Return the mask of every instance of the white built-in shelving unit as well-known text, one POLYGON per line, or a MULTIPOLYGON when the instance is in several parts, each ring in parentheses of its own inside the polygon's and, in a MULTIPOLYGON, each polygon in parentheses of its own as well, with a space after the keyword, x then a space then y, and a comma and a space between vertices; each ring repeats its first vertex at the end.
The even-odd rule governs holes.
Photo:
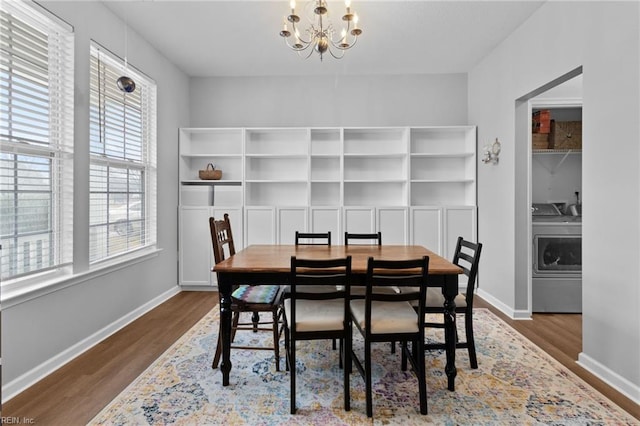
POLYGON ((179 130, 180 220, 180 284, 186 287, 214 285, 215 277, 211 274, 212 258, 208 216, 222 217, 225 212, 230 214, 237 250, 251 244, 292 244, 295 231, 332 232, 335 243, 341 243, 343 232, 382 232, 384 244, 420 244, 450 259, 458 235, 476 241, 476 128, 472 126, 435 127, 323 128, 184 128, 179 130), (217 181, 198 180, 198 172, 210 163, 222 171, 222 179, 217 181))

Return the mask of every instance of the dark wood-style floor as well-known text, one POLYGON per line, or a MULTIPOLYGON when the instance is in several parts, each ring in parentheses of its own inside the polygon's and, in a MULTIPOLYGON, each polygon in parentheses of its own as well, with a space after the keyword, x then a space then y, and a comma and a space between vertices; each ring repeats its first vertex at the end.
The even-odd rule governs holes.
MULTIPOLYGON (((104 341, 6 403, 2 408, 2 416, 32 419, 39 425, 84 425, 141 373, 174 342, 218 303, 217 293, 207 292, 182 292, 104 341)), ((575 360, 581 350, 581 315, 536 314, 533 321, 512 321, 490 305, 478 298, 476 303, 478 307, 487 307, 583 379, 624 409, 640 420, 640 407, 576 364, 575 360)))

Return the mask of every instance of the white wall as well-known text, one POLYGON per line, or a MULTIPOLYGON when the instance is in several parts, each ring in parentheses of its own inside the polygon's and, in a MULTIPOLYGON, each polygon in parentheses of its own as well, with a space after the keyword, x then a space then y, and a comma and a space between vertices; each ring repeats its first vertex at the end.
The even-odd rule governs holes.
POLYGON ((465 74, 444 74, 436 75, 343 76, 321 77, 298 76, 288 77, 262 77, 193 78, 190 87, 191 127, 216 127, 341 126, 407 126, 430 125, 462 125, 467 123, 467 80, 465 74))
POLYGON ((531 308, 520 301, 519 294, 527 294, 527 282, 518 274, 529 260, 516 255, 522 248, 517 245, 516 215, 528 215, 522 201, 527 189, 521 178, 528 168, 521 167, 529 147, 514 147, 516 139, 522 144, 522 135, 516 135, 516 100, 576 68, 583 67, 583 254, 583 349, 579 362, 640 403, 640 275, 639 264, 640 220, 640 147, 638 143, 640 107, 639 42, 639 4, 635 2, 548 2, 469 73, 469 122, 478 125, 479 145, 499 137, 503 143, 500 163, 496 166, 478 165, 479 238, 484 244, 481 268, 482 289, 496 304, 513 313, 531 308))
MULTIPOLYGON (((64 361, 76 350, 85 346, 119 320, 160 301, 177 291, 177 128, 188 125, 188 78, 177 68, 130 29, 128 35, 128 62, 155 80, 158 86, 158 245, 162 250, 158 256, 107 274, 94 277, 53 293, 17 303, 2 303, 2 365, 3 399, 64 361)), ((93 39, 120 56, 124 57, 124 24, 99 2, 40 2, 49 10, 73 26, 75 31, 75 124, 74 251, 77 260, 76 272, 86 271, 88 262, 88 220, 89 58, 89 40, 93 39)))

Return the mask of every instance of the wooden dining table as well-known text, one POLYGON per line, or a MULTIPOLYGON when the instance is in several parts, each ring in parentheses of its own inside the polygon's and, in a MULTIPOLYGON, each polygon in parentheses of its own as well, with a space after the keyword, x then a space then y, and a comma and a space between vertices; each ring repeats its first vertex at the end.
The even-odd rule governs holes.
POLYGON ((445 299, 444 310, 446 357, 445 373, 448 379, 448 389, 453 391, 456 376, 455 357, 456 331, 454 298, 458 293, 458 276, 463 272, 461 268, 446 259, 419 245, 276 245, 251 245, 215 265, 213 271, 217 273, 220 298, 220 328, 222 347, 222 360, 220 367, 223 377, 223 386, 228 386, 232 365, 230 357, 232 315, 231 306, 232 302, 231 295, 234 285, 245 284, 253 285, 266 284, 274 284, 289 285, 291 256, 307 259, 324 259, 352 257, 352 267, 353 285, 365 285, 368 258, 372 257, 377 259, 398 260, 413 259, 430 256, 428 286, 441 288, 445 299))

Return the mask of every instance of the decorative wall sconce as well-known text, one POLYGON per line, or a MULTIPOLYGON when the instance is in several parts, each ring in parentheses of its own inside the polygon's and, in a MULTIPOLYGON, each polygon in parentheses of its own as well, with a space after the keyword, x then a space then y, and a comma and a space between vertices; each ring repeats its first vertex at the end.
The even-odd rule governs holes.
POLYGON ((499 160, 499 156, 501 149, 501 144, 497 137, 495 141, 490 145, 488 144, 484 146, 484 155, 482 161, 487 164, 490 163, 494 164, 498 164, 499 160))

